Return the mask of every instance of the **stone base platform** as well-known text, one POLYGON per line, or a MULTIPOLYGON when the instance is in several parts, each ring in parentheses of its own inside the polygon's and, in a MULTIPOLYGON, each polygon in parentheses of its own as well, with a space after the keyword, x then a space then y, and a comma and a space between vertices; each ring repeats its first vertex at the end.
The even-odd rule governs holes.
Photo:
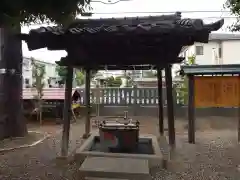
POLYGON ((85 159, 87 157, 99 157, 118 158, 122 158, 143 160, 147 160, 149 168, 151 168, 157 166, 161 166, 166 163, 166 159, 164 155, 162 153, 160 149, 160 145, 159 144, 156 136, 151 135, 147 134, 143 135, 140 135, 140 138, 150 138, 152 142, 152 146, 154 153, 155 154, 137 154, 117 153, 113 153, 103 152, 91 151, 91 148, 94 142, 96 136, 98 136, 98 132, 95 132, 84 142, 80 148, 76 150, 75 159, 77 162, 81 164, 85 159))
POLYGON ((150 180, 151 178, 149 171, 148 160, 138 159, 121 158, 105 157, 89 157, 84 160, 84 161, 79 170, 78 175, 79 180, 89 179, 104 178, 112 179, 113 178, 122 179, 135 180, 139 179, 146 180, 150 180))

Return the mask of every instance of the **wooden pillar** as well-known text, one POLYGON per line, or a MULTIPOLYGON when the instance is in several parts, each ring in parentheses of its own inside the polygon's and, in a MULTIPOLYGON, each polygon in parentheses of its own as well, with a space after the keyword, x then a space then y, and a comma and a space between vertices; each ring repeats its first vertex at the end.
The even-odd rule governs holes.
POLYGON ((157 71, 158 87, 158 110, 159 126, 159 133, 160 135, 164 135, 164 116, 163 103, 163 99, 162 94, 163 96, 162 87, 162 69, 159 67, 157 67, 157 71))
POLYGON ((172 76, 171 65, 168 65, 165 69, 166 88, 167 94, 167 106, 168 124, 169 138, 169 142, 170 146, 175 147, 175 129, 174 108, 173 95, 173 91, 172 76))
POLYGON ((69 135, 70 129, 71 114, 72 96, 72 88, 73 72, 73 68, 71 67, 67 67, 67 71, 65 87, 65 98, 64 102, 63 119, 63 128, 62 139, 61 156, 65 157, 68 156, 69 135))
POLYGON ((194 144, 195 142, 195 108, 194 95, 195 97, 194 92, 194 77, 193 75, 189 75, 188 78, 188 139, 189 143, 190 143, 194 144))
POLYGON ((90 74, 91 72, 89 68, 86 68, 85 79, 86 77, 85 82, 85 105, 86 111, 85 128, 85 135, 84 133, 83 138, 88 138, 90 135, 91 117, 91 113, 90 96, 90 84, 91 76, 90 74))

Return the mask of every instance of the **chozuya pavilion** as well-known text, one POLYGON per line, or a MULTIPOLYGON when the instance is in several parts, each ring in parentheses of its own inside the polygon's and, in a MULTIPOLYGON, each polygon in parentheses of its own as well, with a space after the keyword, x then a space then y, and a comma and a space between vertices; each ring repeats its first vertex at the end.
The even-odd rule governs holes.
POLYGON ((170 15, 139 17, 99 19, 80 19, 73 22, 67 27, 58 26, 42 27, 30 31, 29 34, 21 34, 21 39, 27 42, 29 50, 34 50, 42 48, 46 48, 49 50, 64 50, 69 54, 56 63, 62 66, 66 66, 68 71, 67 75, 66 84, 64 108, 64 114, 62 151, 62 155, 67 156, 68 148, 70 122, 73 68, 84 68, 86 71, 86 83, 85 106, 87 109, 86 113, 85 132, 84 137, 88 138, 90 134, 90 70, 98 70, 107 68, 112 70, 139 69, 145 69, 153 67, 158 70, 158 84, 159 128, 159 133, 163 136, 163 114, 162 91, 162 79, 161 70, 165 70, 166 85, 167 91, 167 114, 168 120, 169 142, 171 146, 175 145, 174 108, 172 90, 172 80, 171 65, 175 63, 180 63, 184 59, 177 57, 183 47, 191 45, 195 42, 208 43, 209 35, 212 31, 216 31, 221 28, 224 22, 223 19, 210 24, 205 24, 202 19, 194 19, 182 18, 180 12, 170 15))

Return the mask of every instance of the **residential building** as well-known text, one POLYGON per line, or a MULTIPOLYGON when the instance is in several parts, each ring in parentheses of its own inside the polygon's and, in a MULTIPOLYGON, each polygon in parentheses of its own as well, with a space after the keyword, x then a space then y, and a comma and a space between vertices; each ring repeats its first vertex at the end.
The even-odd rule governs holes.
POLYGON ((236 64, 240 63, 240 52, 239 54, 240 46, 240 34, 224 33, 211 33, 209 39, 209 43, 203 44, 205 43, 195 43, 195 44, 184 49, 180 55, 181 56, 183 56, 187 58, 194 55, 196 56, 196 64, 200 65, 204 65, 227 64, 236 64))
MULTIPOLYGON (((45 87, 56 87, 58 86, 57 79, 58 81, 58 76, 56 70, 56 64, 42 61, 36 60, 35 61, 36 64, 40 64, 44 66, 45 68, 45 74, 44 81, 45 87)), ((25 58, 24 56, 23 61, 22 71, 23 73, 23 87, 32 87, 34 80, 32 72, 32 66, 31 59, 29 58, 25 58)))

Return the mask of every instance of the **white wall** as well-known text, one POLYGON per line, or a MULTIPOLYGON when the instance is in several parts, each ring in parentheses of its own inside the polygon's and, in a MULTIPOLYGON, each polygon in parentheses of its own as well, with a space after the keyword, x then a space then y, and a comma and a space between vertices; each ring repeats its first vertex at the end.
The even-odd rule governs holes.
POLYGON ((217 53, 218 51, 219 46, 220 48, 220 44, 216 42, 210 42, 206 44, 200 43, 196 43, 194 48, 194 50, 196 46, 203 46, 203 55, 196 55, 196 64, 203 65, 212 65, 216 64, 216 62, 214 58, 213 53, 214 49, 215 49, 217 53))
POLYGON ((211 65, 216 64, 216 63, 213 57, 213 49, 217 49, 216 50, 218 53, 218 48, 220 47, 219 43, 213 42, 209 42, 208 44, 200 43, 196 43, 192 46, 190 46, 186 52, 185 56, 187 59, 187 57, 195 55, 197 56, 196 57, 196 64, 203 65, 211 65), (203 55, 196 55, 196 54, 196 46, 203 46, 203 55))
MULTIPOLYGON (((196 43, 192 46, 189 47, 185 53, 185 56, 186 58, 193 55, 196 55, 196 63, 196 64, 203 65, 213 65, 218 64, 214 56, 214 50, 218 55, 218 50, 221 46, 222 52, 222 57, 218 57, 219 59, 220 64, 239 64, 240 62, 240 40, 229 40, 227 41, 221 41, 223 42, 210 41, 210 42, 206 44, 200 43, 196 43), (204 52, 203 55, 197 55, 196 54, 196 46, 201 46, 205 47, 203 49, 204 52)), ((183 52, 182 55, 184 54, 183 52)))
POLYGON ((234 40, 230 41, 224 41, 222 44, 222 48, 223 52, 222 54, 223 64, 239 64, 240 62, 240 40, 234 40))
MULTIPOLYGON (((32 69, 31 60, 28 58, 23 58, 23 87, 26 87, 25 80, 26 78, 29 79, 29 83, 31 86, 33 82, 32 73, 32 69)), ((55 69, 56 68, 56 64, 53 64, 40 61, 37 61, 37 63, 45 65, 45 69, 46 73, 44 79, 45 86, 48 87, 48 80, 50 77, 53 78, 58 78, 57 73, 55 69)))
POLYGON ((55 70, 56 66, 55 64, 50 64, 46 63, 45 66, 45 72, 46 70, 45 78, 44 78, 47 85, 47 81, 51 76, 51 78, 56 77, 57 77, 57 74, 55 70))
POLYGON ((30 59, 26 58, 23 58, 22 72, 23 82, 23 87, 26 87, 27 85, 25 81, 25 79, 28 79, 29 81, 29 85, 32 85, 32 68, 30 59))

